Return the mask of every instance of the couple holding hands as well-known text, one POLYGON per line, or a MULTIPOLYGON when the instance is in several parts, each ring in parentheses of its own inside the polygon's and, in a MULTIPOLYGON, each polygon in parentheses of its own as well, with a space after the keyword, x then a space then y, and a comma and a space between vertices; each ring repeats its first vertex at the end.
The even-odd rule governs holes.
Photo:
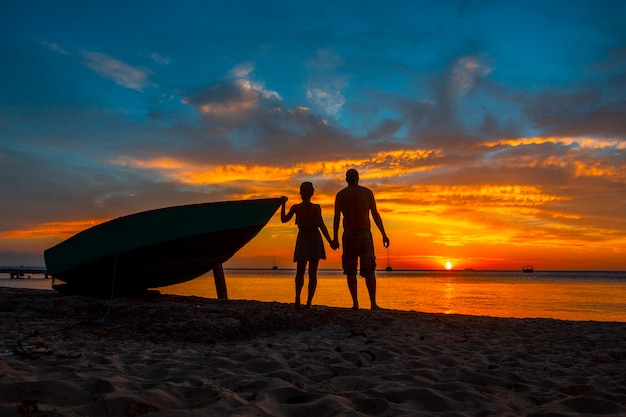
POLYGON ((356 169, 349 169, 346 173, 347 186, 336 194, 333 227, 334 236, 332 240, 322 217, 320 205, 310 202, 315 190, 311 182, 303 182, 300 187, 301 203, 293 205, 287 213, 286 208, 287 197, 283 197, 281 212, 281 222, 289 222, 295 214, 298 231, 294 253, 294 262, 298 263, 295 281, 296 293, 295 308, 301 308, 300 294, 304 284, 304 277, 307 261, 309 265, 309 277, 308 296, 306 306, 310 308, 317 284, 317 270, 320 259, 326 259, 324 245, 322 239, 322 233, 333 250, 339 249, 338 233, 339 225, 343 214, 342 259, 342 268, 347 277, 348 286, 353 302, 353 309, 358 309, 357 286, 357 271, 360 259, 360 275, 365 278, 372 309, 379 309, 376 301, 375 254, 371 231, 370 214, 382 235, 384 247, 389 247, 389 240, 385 232, 381 218, 377 209, 373 191, 358 184, 360 178, 356 169))

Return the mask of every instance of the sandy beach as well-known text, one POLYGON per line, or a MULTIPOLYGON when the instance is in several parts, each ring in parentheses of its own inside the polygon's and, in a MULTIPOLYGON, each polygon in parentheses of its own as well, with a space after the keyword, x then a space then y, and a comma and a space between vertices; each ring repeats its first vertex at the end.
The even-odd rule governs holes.
POLYGON ((44 290, 0 288, 0 416, 402 416, 531 416, 626 415, 626 323, 495 318, 385 310, 375 311, 316 306, 310 310, 296 310, 289 304, 162 295, 141 299, 115 299, 109 312, 109 300, 64 295, 44 290))

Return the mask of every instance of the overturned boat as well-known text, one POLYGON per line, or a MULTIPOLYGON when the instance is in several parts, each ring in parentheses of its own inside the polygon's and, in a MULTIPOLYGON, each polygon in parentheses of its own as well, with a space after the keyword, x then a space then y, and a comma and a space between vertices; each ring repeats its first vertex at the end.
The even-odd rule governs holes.
POLYGON ((148 289, 171 285, 191 280, 221 266, 256 235, 267 223, 281 204, 281 198, 274 198, 195 204, 162 208, 133 214, 114 219, 82 231, 44 252, 47 274, 66 284, 52 286, 61 292, 98 296, 138 294, 148 289))

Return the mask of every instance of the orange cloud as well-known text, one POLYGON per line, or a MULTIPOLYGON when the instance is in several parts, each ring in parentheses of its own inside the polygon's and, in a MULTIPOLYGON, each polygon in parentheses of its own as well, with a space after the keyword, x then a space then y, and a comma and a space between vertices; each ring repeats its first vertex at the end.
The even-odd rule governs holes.
POLYGON ((420 211, 426 208, 431 211, 435 207, 453 207, 460 208, 470 206, 474 208, 487 207, 533 207, 556 201, 565 201, 570 198, 543 193, 539 186, 515 185, 453 185, 449 186, 439 185, 417 185, 404 188, 395 188, 390 192, 383 190, 378 193, 378 198, 391 201, 402 207, 402 212, 420 211))
POLYGON ((284 167, 278 166, 236 164, 218 165, 205 165, 189 163, 183 160, 167 157, 149 159, 145 160, 124 156, 110 162, 116 165, 126 166, 137 169, 157 171, 166 178, 185 184, 197 185, 223 184, 239 181, 258 181, 279 182, 302 176, 326 176, 343 178, 346 169, 352 167, 363 168, 363 178, 386 178, 421 171, 433 169, 434 165, 420 165, 421 162, 441 157, 442 150, 401 150, 403 151, 380 152, 367 159, 347 159, 330 161, 303 163, 284 167))
POLYGON ((484 142, 483 145, 489 147, 493 147, 506 145, 511 146, 532 145, 549 143, 560 144, 568 146, 575 144, 582 148, 595 149, 611 148, 620 149, 626 149, 626 143, 617 139, 602 139, 578 137, 548 137, 544 138, 540 137, 535 137, 531 138, 526 138, 506 139, 484 142))
POLYGON ((65 222, 50 222, 37 225, 29 229, 15 230, 11 230, 0 233, 0 239, 34 239, 51 237, 52 236, 64 239, 72 236, 80 231, 91 227, 109 220, 110 219, 91 219, 89 220, 81 220, 65 222))

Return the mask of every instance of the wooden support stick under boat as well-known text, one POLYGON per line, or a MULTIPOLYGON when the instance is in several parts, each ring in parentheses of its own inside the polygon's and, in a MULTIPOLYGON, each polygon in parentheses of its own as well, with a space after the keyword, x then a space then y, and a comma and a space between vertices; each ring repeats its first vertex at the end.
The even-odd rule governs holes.
POLYGON ((224 265, 220 264, 213 268, 214 282, 215 282, 217 297, 219 299, 223 299, 228 300, 227 290, 224 273, 223 266, 224 265))

